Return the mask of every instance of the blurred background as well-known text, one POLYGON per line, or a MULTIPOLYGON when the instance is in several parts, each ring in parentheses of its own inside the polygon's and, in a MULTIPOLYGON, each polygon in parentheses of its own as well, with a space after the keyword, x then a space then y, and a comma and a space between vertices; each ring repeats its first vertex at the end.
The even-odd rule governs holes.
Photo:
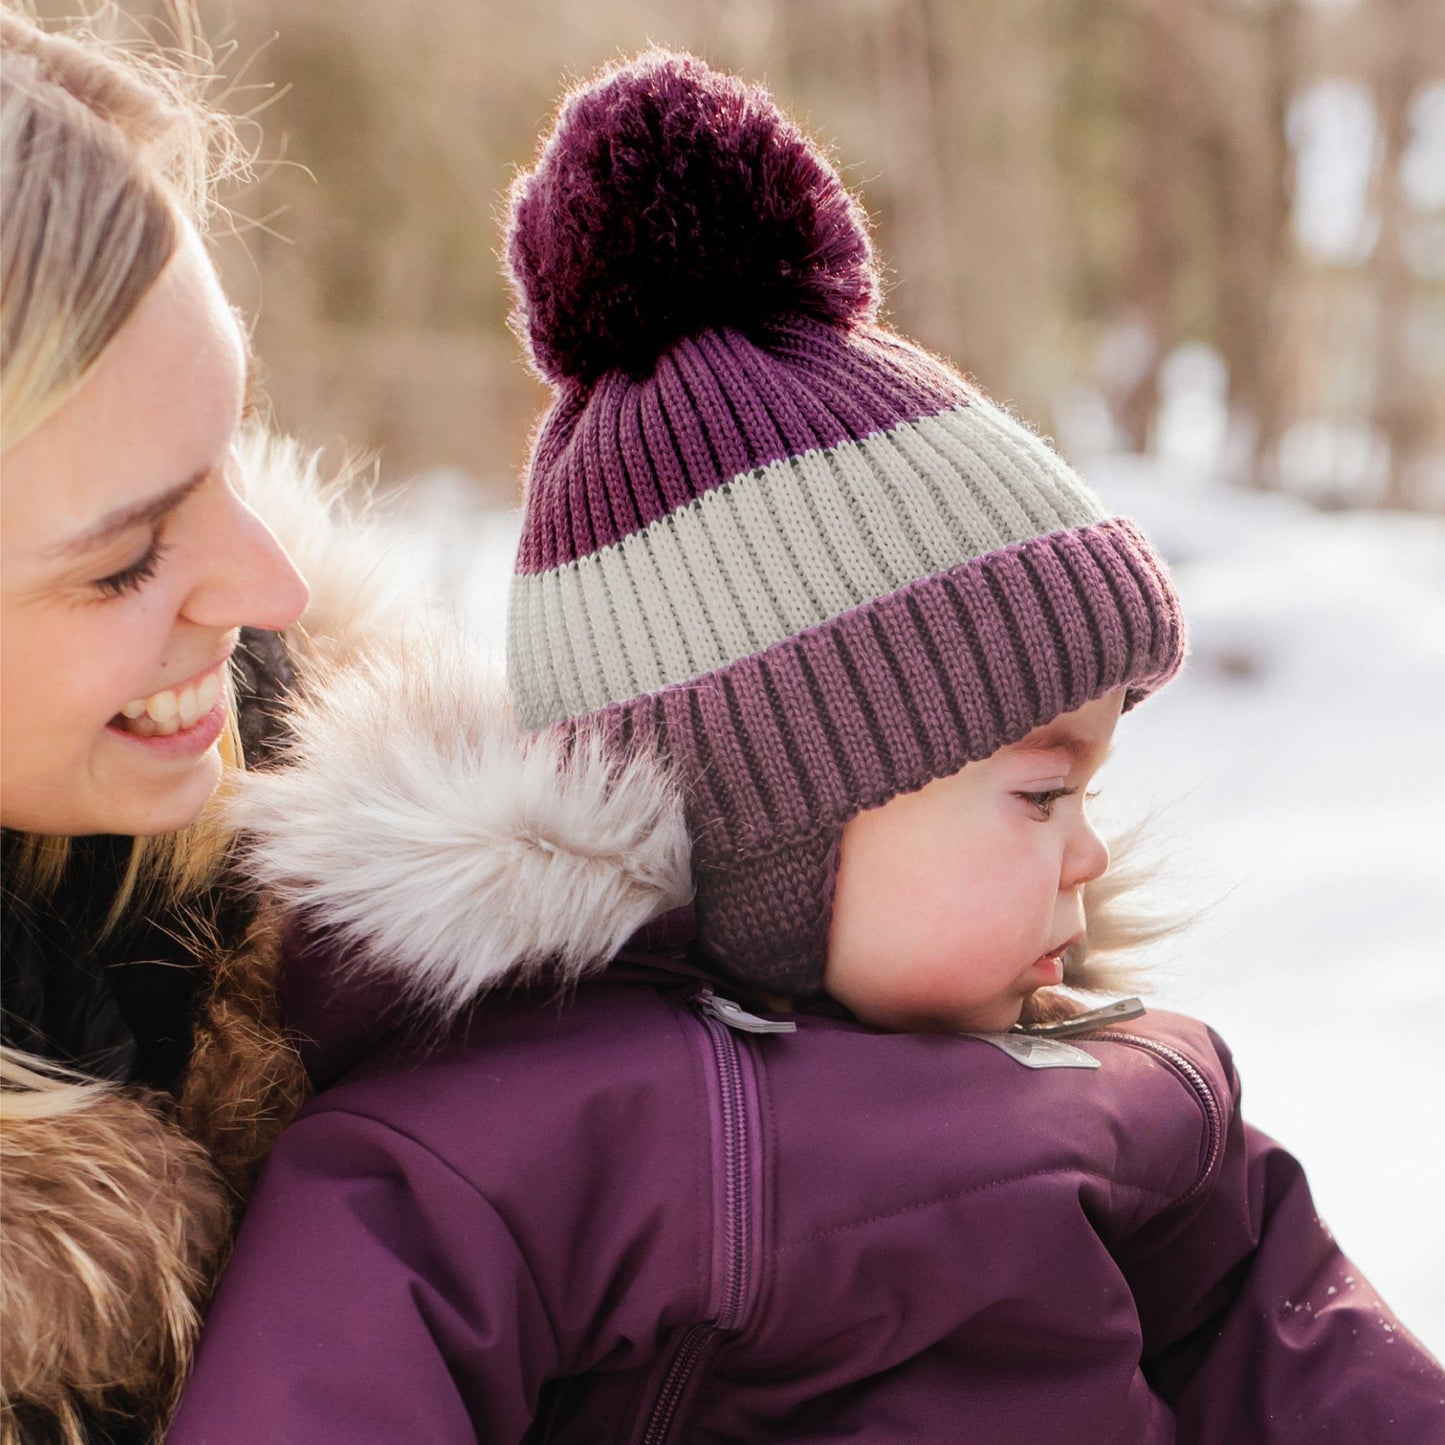
POLYGON ((1191 624, 1192 655, 1184 676, 1128 718, 1104 778, 1103 821, 1121 829, 1147 815, 1161 902, 1197 919, 1157 954, 1149 1001, 1201 1013, 1235 1045, 1249 1117, 1298 1151, 1340 1241, 1427 1345, 1445 1355, 1445 1146, 1440 1069, 1445 1013, 1445 115, 1445 4, 1440 0, 353 0, 201 0, 235 109, 252 112, 263 136, 261 183, 234 201, 241 234, 219 242, 226 284, 253 322, 278 423, 319 448, 373 452, 419 587, 465 608, 481 644, 499 652, 526 437, 546 398, 504 325, 509 303, 497 263, 505 193, 568 81, 651 41, 686 47, 768 86, 803 125, 825 140, 875 220, 892 324, 943 353, 1054 438, 1117 510, 1137 516, 1171 561, 1191 624))
POLYGON ((1439 0, 346 0, 200 0, 237 107, 263 126, 263 183, 235 200, 244 234, 223 249, 230 292, 251 314, 280 424, 313 443, 375 449, 389 478, 453 466, 494 491, 508 491, 543 393, 518 360, 497 260, 502 200, 515 168, 525 164, 565 82, 650 42, 682 46, 767 85, 804 126, 825 140, 875 219, 893 325, 949 357, 1074 452, 1109 449, 1174 457, 1246 485, 1297 492, 1325 505, 1445 509, 1445 5, 1439 0))

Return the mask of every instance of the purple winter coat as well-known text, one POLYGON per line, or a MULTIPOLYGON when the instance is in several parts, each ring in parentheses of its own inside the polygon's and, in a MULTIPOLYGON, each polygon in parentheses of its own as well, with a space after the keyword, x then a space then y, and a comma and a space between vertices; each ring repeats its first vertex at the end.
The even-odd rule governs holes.
POLYGON ((352 705, 304 724, 302 760, 252 796, 264 872, 306 900, 327 941, 296 958, 294 1005, 320 1043, 312 1059, 324 1073, 346 1059, 356 991, 390 987, 409 948, 418 961, 405 997, 456 1017, 436 1038, 407 1029, 309 1106, 272 1153, 213 1308, 170 1445, 580 1442, 969 1441, 979 1445, 1303 1442, 1421 1445, 1445 1442, 1445 1376, 1333 1243, 1294 1159, 1239 1118, 1237 1083, 1225 1048, 1199 1023, 1162 1013, 1070 1041, 1090 1067, 1029 1068, 982 1039, 887 1033, 831 1018, 797 1017, 793 1032, 751 1033, 677 950, 677 910, 594 977, 597 949, 677 897, 686 859, 673 810, 636 777, 608 790, 534 752, 519 760, 487 732, 488 766, 461 779, 450 764, 428 773, 390 746, 371 750, 385 770, 358 788, 342 722, 383 738, 427 701, 402 674, 382 679, 361 724, 352 705), (464 1002, 521 966, 531 986, 464 1002), (484 848, 486 868, 459 867, 457 849, 484 848), (564 996, 546 959, 571 959, 564 996), (529 917, 567 935, 530 936, 529 917))

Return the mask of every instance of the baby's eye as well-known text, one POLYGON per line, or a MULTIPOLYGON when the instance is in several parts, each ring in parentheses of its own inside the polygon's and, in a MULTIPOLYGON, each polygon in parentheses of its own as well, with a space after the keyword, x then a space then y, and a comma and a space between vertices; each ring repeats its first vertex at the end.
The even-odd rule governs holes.
POLYGON ((1025 801, 1045 819, 1051 817, 1054 804, 1061 799, 1076 794, 1079 790, 1075 787, 1062 787, 1039 791, 1028 791, 1020 792, 1016 795, 1025 801))

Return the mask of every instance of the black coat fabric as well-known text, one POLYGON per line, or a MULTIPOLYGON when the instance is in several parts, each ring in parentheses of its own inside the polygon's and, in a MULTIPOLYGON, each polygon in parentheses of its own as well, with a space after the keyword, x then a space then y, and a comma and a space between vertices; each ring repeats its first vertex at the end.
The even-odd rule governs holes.
MULTIPOLYGON (((64 876, 55 892, 41 899, 24 895, 12 887, 12 862, 19 840, 7 833, 3 846, 3 909, 0 913, 0 1042, 38 1056, 81 1069, 92 1077, 171 1091, 177 1084, 190 1055, 193 1005, 205 971, 193 952, 188 931, 162 911, 139 911, 99 943, 104 920, 125 872, 133 840, 105 835, 75 839, 64 876)), ((286 742, 279 708, 293 681, 291 664, 278 634, 247 629, 233 658, 243 752, 248 768, 275 763, 286 742)), ((194 912, 221 940, 239 939, 251 914, 247 899, 222 886, 197 901, 194 912)))

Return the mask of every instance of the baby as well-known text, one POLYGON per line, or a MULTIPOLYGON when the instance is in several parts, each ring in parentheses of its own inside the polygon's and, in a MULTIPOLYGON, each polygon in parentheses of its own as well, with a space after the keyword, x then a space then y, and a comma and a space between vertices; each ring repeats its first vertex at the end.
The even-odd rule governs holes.
POLYGON ((1445 1442, 1445 1374, 1389 1313, 1317 1219, 1299 1165, 1241 1120, 1230 1057, 1202 1024, 1128 1005, 1085 1011, 1071 991, 1100 985, 1086 906, 1110 859, 1086 815, 1087 790, 1124 712, 1170 678, 1184 655, 1177 599, 1159 557, 1042 442, 946 366, 877 323, 878 281, 860 212, 820 153, 761 94, 688 58, 654 51, 574 93, 513 203, 510 251, 521 329, 557 396, 534 444, 509 625, 507 714, 460 646, 383 656, 297 717, 293 766, 253 782, 245 805, 259 876, 298 913, 288 965, 293 1013, 319 1084, 370 1055, 303 1112, 271 1157, 212 1313, 173 1442, 800 1442, 1445 1442))

